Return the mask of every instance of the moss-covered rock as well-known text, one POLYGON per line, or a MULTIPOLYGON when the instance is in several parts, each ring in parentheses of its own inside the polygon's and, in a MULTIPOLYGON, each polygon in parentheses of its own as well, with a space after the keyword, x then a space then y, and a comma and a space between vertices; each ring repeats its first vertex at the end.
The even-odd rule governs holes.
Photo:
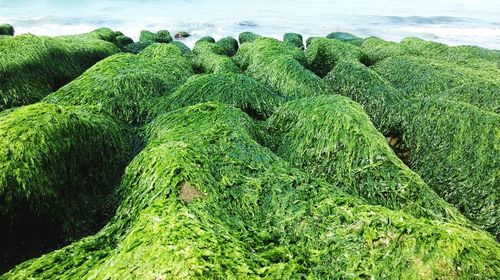
POLYGON ((134 42, 123 47, 123 52, 131 53, 134 54, 138 54, 152 44, 154 43, 150 41, 140 41, 138 42, 134 42))
POLYGON ((129 156, 130 149, 123 125, 109 117, 81 107, 64 107, 48 104, 39 103, 10 110, 0 117, 0 226, 2 230, 0 234, 0 246, 2 265, 11 265, 28 257, 36 256, 48 249, 84 235, 93 233, 108 220, 114 210, 109 195, 119 180, 129 156))
POLYGON ((238 67, 233 61, 226 53, 227 50, 219 45, 219 44, 207 42, 198 42, 193 49, 193 66, 197 72, 202 73, 237 73, 242 71, 238 67))
POLYGON ((317 75, 303 67, 306 63, 304 52, 299 49, 272 38, 259 38, 255 42, 243 44, 234 59, 240 68, 246 70, 246 73, 258 81, 268 86, 283 95, 292 98, 299 98, 327 93, 328 89, 322 80, 317 75))
POLYGON ((116 41, 117 45, 120 49, 124 49, 127 45, 134 43, 133 39, 127 36, 123 35, 120 35, 116 37, 116 41))
POLYGON ((0 24, 0 35, 3 35, 14 36, 15 31, 14 30, 13 26, 9 24, 0 24))
POLYGON ((301 34, 295 33, 285 33, 283 37, 283 42, 287 43, 303 50, 304 49, 303 38, 301 34))
POLYGON ((292 165, 306 170, 308 173, 338 186, 351 195, 362 198, 370 204, 381 205, 393 210, 401 210, 414 216, 471 225, 456 209, 441 198, 415 173, 408 168, 391 149, 384 136, 377 131, 366 114, 360 106, 348 98, 337 95, 325 95, 287 102, 267 121, 266 128, 272 136, 271 147, 276 154, 289 161, 292 165))
POLYGON ((223 74, 210 74, 194 76, 181 86, 173 93, 167 97, 165 101, 161 103, 159 107, 163 110, 163 112, 193 105, 200 103, 212 101, 231 105, 244 111, 249 115, 257 119, 263 119, 269 117, 277 108, 284 99, 253 79, 243 74, 237 74, 225 73, 223 74))
POLYGON ((379 38, 374 37, 366 38, 361 47, 363 53, 362 60, 363 64, 370 66, 385 59, 386 58, 405 54, 405 51, 398 43, 386 41, 379 38))
POLYGON ((217 40, 217 45, 219 45, 222 49, 224 54, 225 54, 228 56, 232 56, 236 54, 238 50, 239 47, 238 42, 235 38, 229 36, 221 39, 218 42, 217 40))
POLYGON ((330 72, 337 62, 342 60, 351 61, 358 61, 361 57, 361 51, 358 47, 341 41, 324 38, 316 38, 311 40, 305 53, 307 64, 309 69, 319 76, 323 77, 330 72))
POLYGON ((169 43, 173 40, 168 30, 161 30, 155 33, 154 33, 150 31, 144 30, 140 32, 140 37, 139 41, 141 42, 160 43, 169 43))
POLYGON ((248 32, 243 32, 239 34, 239 39, 238 39, 240 44, 247 43, 248 43, 252 42, 261 37, 260 35, 250 32, 246 31, 248 32))
POLYGON ((51 92, 56 90, 81 74, 98 61, 120 51, 117 47, 110 43, 100 40, 81 37, 62 37, 56 38, 42 37, 26 34, 0 40, 0 111, 9 108, 37 102, 51 92))
POLYGON ((350 33, 344 32, 332 32, 326 36, 326 38, 339 40, 345 42, 355 45, 360 47, 363 43, 364 41, 364 39, 356 36, 350 33))
POLYGON ((75 80, 54 93, 46 97, 43 101, 64 105, 95 105, 124 122, 135 125, 144 122, 151 114, 150 107, 156 104, 156 100, 167 94, 183 83, 193 73, 190 61, 183 55, 178 47, 168 44, 152 44, 138 55, 126 54, 117 54, 98 63, 75 80))
POLYGON ((169 113, 158 118, 145 130, 149 143, 127 168, 120 187, 122 202, 113 220, 98 234, 85 238, 62 249, 19 265, 2 278, 11 279, 66 277, 71 278, 268 278, 350 278, 373 277, 402 279, 471 278, 477 275, 492 278, 499 274, 500 246, 489 235, 453 224, 415 218, 410 215, 367 204, 340 191, 335 186, 313 178, 296 169, 256 142, 257 126, 240 110, 212 103, 193 106, 169 113))
POLYGON ((172 41, 170 44, 177 46, 181 51, 182 53, 186 55, 191 56, 192 52, 190 48, 185 44, 181 42, 176 40, 177 41, 172 41))
POLYGON ((196 43, 201 42, 206 42, 215 43, 216 41, 213 37, 209 36, 203 36, 205 37, 200 37, 202 38, 198 39, 196 43))

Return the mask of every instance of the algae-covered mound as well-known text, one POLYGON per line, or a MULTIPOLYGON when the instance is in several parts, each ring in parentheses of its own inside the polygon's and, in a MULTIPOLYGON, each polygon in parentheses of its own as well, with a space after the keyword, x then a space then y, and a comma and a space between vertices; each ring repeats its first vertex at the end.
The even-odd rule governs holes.
POLYGON ((216 43, 212 43, 204 41, 200 41, 202 42, 197 42, 193 50, 193 65, 194 69, 198 72, 213 73, 236 73, 241 72, 237 65, 234 62, 227 54, 227 49, 216 43))
POLYGON ((220 46, 222 49, 223 54, 227 55, 228 56, 232 56, 236 54, 238 50, 239 46, 238 42, 235 38, 231 37, 227 37, 220 39, 216 44, 220 46))
POLYGON ((267 122, 267 130, 274 136, 272 146, 276 154, 287 160, 297 167, 305 169, 308 173, 337 185, 350 194, 364 199, 371 204, 381 205, 394 210, 402 210, 417 217, 424 217, 460 223, 467 223, 457 210, 443 200, 415 173, 405 166, 388 145, 384 136, 377 131, 366 114, 360 106, 348 98, 336 95, 326 95, 315 97, 295 100, 284 104, 279 109, 267 122))
POLYGON ((479 275, 486 278, 495 278, 500 272, 500 246, 485 233, 464 228, 458 225, 416 218, 406 214, 368 205, 339 191, 335 186, 313 178, 294 168, 255 141, 258 127, 240 110, 227 106, 210 103, 185 108, 159 117, 146 128, 148 144, 127 168, 120 187, 122 202, 114 219, 98 234, 85 238, 62 249, 24 263, 2 277, 7 279, 46 278, 151 279, 192 278, 371 278, 416 279, 455 278, 467 279, 479 275))
POLYGON ((260 119, 269 117, 277 108, 280 103, 284 98, 272 92, 268 88, 249 77, 243 74, 210 74, 194 76, 181 86, 173 93, 167 97, 165 101, 159 106, 162 111, 171 110, 210 101, 228 104, 241 109, 251 116, 260 119))
POLYGON ((191 63, 182 53, 178 47, 168 44, 153 44, 138 55, 126 54, 117 54, 98 63, 72 82, 46 97, 43 101, 64 105, 94 105, 99 107, 128 124, 141 124, 150 114, 150 107, 156 104, 156 100, 167 94, 183 83, 193 73, 191 63))
POLYGON ((326 36, 326 38, 339 40, 345 42, 358 46, 361 46, 363 43, 365 39, 358 37, 350 33, 342 32, 332 32, 326 36))
POLYGON ((107 195, 118 182, 129 154, 129 148, 123 125, 106 116, 95 113, 91 110, 77 107, 64 107, 48 104, 39 103, 10 110, 0 116, 0 226, 2 230, 0 234, 0 248, 2 260, 15 261, 32 254, 72 237, 80 237, 95 230, 109 214, 107 195))
POLYGON ((144 30, 140 32, 140 37, 139 41, 143 42, 158 43, 169 43, 173 40, 168 30, 161 30, 155 33, 154 33, 150 31, 144 30))
POLYGON ((303 38, 301 34, 295 33, 285 33, 283 37, 283 42, 284 42, 291 45, 301 49, 303 50, 304 49, 303 38))
POLYGON ((239 34, 239 38, 238 39, 240 44, 247 43, 248 43, 252 42, 261 37, 260 35, 250 32, 246 31, 248 32, 243 32, 239 34))
POLYGON ((247 43, 243 44, 234 59, 241 69, 245 69, 245 73, 283 95, 293 98, 298 98, 323 94, 328 91, 327 87, 319 77, 304 67, 306 63, 304 52, 297 48, 272 38, 258 38, 252 43, 247 43))
POLYGON ((0 35, 14 36, 14 31, 15 33, 13 26, 9 24, 0 24, 0 35))
POLYGON ((98 61, 119 51, 117 47, 110 43, 101 40, 80 38, 56 38, 42 37, 26 34, 0 40, 0 111, 9 108, 37 102, 51 92, 56 90, 78 76, 98 61))
POLYGON ((464 103, 434 98, 410 99, 407 108, 402 112, 404 121, 401 130, 401 141, 410 153, 407 160, 410 167, 415 171, 446 200, 456 206, 459 210, 476 223, 500 238, 500 198, 499 194, 500 184, 500 115, 480 110, 473 106, 464 103))
POLYGON ((309 69, 321 77, 325 77, 333 68, 337 62, 345 60, 348 61, 359 61, 361 54, 359 47, 336 40, 324 38, 313 38, 310 42, 306 51, 305 50, 305 55, 309 69))
POLYGON ((418 98, 409 99, 373 71, 359 63, 340 61, 324 80, 336 91, 353 99, 361 104, 379 130, 386 135, 402 159, 415 171, 444 199, 455 206, 467 217, 498 237, 499 233, 500 216, 498 196, 500 169, 498 158, 499 150, 500 120, 497 114, 480 110, 475 106, 438 97, 418 98))

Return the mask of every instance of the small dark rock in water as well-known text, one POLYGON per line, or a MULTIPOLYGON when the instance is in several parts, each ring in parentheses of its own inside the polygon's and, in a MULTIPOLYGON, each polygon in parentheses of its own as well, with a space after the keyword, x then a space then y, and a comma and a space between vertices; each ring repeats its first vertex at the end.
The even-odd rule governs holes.
POLYGON ((181 31, 177 33, 176 32, 175 37, 177 39, 186 38, 191 36, 190 34, 184 31, 181 31))
POLYGON ((224 53, 229 56, 232 56, 236 54, 238 50, 239 44, 238 46, 238 41, 234 38, 230 36, 228 37, 226 37, 219 40, 216 44, 220 46, 224 53))
POLYGON ((257 25, 257 23, 250 21, 242 21, 238 23, 239 26, 250 27, 256 27, 257 25))
POLYGON ((301 35, 297 33, 285 33, 283 39, 284 42, 288 44, 292 45, 299 48, 303 50, 304 48, 303 39, 302 35, 301 35))
POLYGON ((0 24, 0 35, 8 35, 13 36, 14 34, 14 29, 12 25, 8 24, 0 24))
POLYGON ((252 42, 261 37, 260 35, 250 32, 243 32, 239 34, 239 40, 240 44, 242 44, 248 42, 252 42))
POLYGON ((214 43, 216 42, 214 38, 210 36, 205 36, 201 38, 195 43, 203 42, 207 42, 214 43))

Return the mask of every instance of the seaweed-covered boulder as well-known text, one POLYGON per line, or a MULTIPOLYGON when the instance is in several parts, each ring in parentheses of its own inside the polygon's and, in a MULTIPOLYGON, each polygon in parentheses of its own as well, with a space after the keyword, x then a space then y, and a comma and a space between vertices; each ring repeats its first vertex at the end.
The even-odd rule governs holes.
POLYGON ((154 43, 150 41, 137 41, 139 42, 134 42, 127 45, 123 47, 123 52, 131 53, 134 54, 138 54, 152 44, 154 43))
POLYGON ((216 43, 216 41, 213 37, 209 36, 204 36, 202 37, 196 41, 196 43, 201 42, 205 42, 216 43))
POLYGON ((114 210, 109 195, 119 180, 129 156, 130 149, 123 125, 109 117, 82 107, 65 107, 49 104, 37 103, 10 110, 0 115, 0 228, 0 253, 3 265, 12 265, 27 257, 34 257, 52 247, 94 232, 107 221, 114 210))
POLYGON ((77 37, 62 37, 56 38, 42 37, 26 34, 0 40, 0 111, 9 108, 37 102, 51 92, 55 91, 81 74, 98 61, 120 51, 115 45, 102 40, 77 37))
POLYGON ((337 62, 342 60, 353 61, 358 61, 361 57, 361 52, 359 47, 341 41, 324 38, 315 38, 310 42, 306 51, 305 52, 308 68, 320 77, 325 77, 330 72, 337 62))
POLYGON ((215 44, 219 45, 222 49, 224 54, 225 54, 228 56, 232 56, 236 54, 238 50, 239 44, 238 46, 238 41, 234 38, 230 36, 221 39, 215 44))
POLYGON ((269 117, 283 100, 282 97, 274 93, 262 84, 243 74, 237 74, 225 73, 223 74, 209 74, 193 76, 173 93, 167 97, 165 101, 161 103, 160 107, 163 111, 176 109, 210 101, 228 104, 241 109, 251 116, 258 119, 263 119, 269 117))
POLYGON ((128 45, 134 43, 133 39, 127 36, 123 35, 120 35, 116 37, 116 42, 117 46, 121 49, 123 49, 128 45))
POLYGON ((226 53, 227 50, 218 44, 214 43, 206 42, 198 42, 193 49, 193 66, 195 70, 200 73, 237 73, 241 71, 235 63, 226 53))
POLYGON ((250 32, 246 31, 239 34, 239 38, 238 39, 240 44, 247 43, 248 43, 252 42, 261 37, 260 35, 250 32))
POLYGON ((144 30, 140 32, 140 37, 139 41, 141 42, 160 43, 169 43, 173 40, 168 30, 161 30, 155 33, 154 33, 150 31, 144 30))
POLYGON ((285 33, 283 37, 283 42, 284 42, 291 45, 301 49, 303 50, 304 49, 303 38, 301 34, 295 33, 285 33))
POLYGON ((168 44, 152 44, 138 55, 126 54, 117 54, 98 63, 72 82, 46 97, 43 101, 63 105, 95 105, 124 122, 131 124, 142 124, 151 114, 150 107, 156 104, 156 100, 167 94, 183 83, 193 73, 191 64, 188 58, 183 55, 178 47, 168 44))
POLYGON ((339 40, 345 42, 355 45, 360 47, 363 43, 364 41, 364 39, 356 36, 350 33, 344 32, 332 32, 326 36, 326 38, 339 40))
POLYGON ((353 278, 374 277, 399 279, 472 278, 478 275, 493 279, 500 271, 500 245, 484 232, 470 230, 454 224, 416 218, 378 206, 371 206, 338 190, 335 186, 313 178, 296 169, 256 142, 257 126, 241 111, 232 107, 211 103, 197 105, 162 115, 146 128, 148 144, 127 168, 119 190, 122 201, 113 220, 96 235, 85 238, 62 249, 21 264, 2 277, 7 279, 44 278, 64 277, 71 278, 138 278, 143 279, 166 278, 353 278))
POLYGON ((316 75, 304 67, 306 63, 304 52, 299 49, 272 38, 259 38, 255 42, 243 44, 234 59, 241 69, 245 69, 247 74, 255 79, 271 88, 282 95, 292 98, 298 98, 322 94, 329 92, 323 81, 316 75))
POLYGON ((190 48, 185 44, 179 41, 173 41, 169 44, 177 46, 181 51, 184 55, 186 55, 191 56, 192 52, 190 48))
POLYGON ((291 101, 283 104, 266 122, 267 131, 272 135, 271 148, 279 156, 289 161, 292 165, 303 169, 315 176, 338 186, 351 195, 362 198, 370 204, 381 205, 394 210, 401 210, 417 217, 423 217, 467 225, 471 224, 456 209, 441 198, 415 173, 408 168, 396 155, 389 146, 384 136, 377 131, 366 114, 360 106, 348 98, 337 95, 326 95, 291 101))
POLYGON ((191 36, 191 34, 188 34, 190 33, 183 31, 179 31, 181 32, 177 32, 175 35, 175 38, 178 39, 183 39, 191 36))
POLYGON ((374 37, 366 38, 361 46, 362 54, 362 61, 366 66, 370 66, 385 59, 386 58, 399 55, 405 55, 405 50, 398 43, 386 41, 382 39, 374 37))
POLYGON ((14 36, 15 31, 14 30, 13 26, 9 24, 0 24, 0 35, 3 35, 14 36))

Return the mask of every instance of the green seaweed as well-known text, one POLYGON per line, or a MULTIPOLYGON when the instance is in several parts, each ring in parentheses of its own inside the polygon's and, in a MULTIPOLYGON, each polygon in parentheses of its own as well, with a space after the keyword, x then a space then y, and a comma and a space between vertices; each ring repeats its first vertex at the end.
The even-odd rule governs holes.
POLYGON ((202 38, 198 39, 196 43, 201 42, 202 42, 216 43, 216 41, 213 37, 209 36, 203 36, 205 37, 200 37, 202 38))
POLYGON ((234 59, 237 64, 241 69, 245 69, 245 73, 260 82, 268 86, 282 95, 292 98, 298 98, 328 93, 328 89, 322 80, 312 72, 304 67, 307 63, 303 51, 295 47, 272 38, 259 38, 255 42, 243 44, 234 59))
POLYGON ((337 62, 343 60, 352 61, 356 61, 360 60, 361 56, 360 48, 344 42, 326 38, 313 38, 310 42, 306 51, 305 52, 308 68, 320 77, 325 77, 333 68, 337 62))
POLYGON ((269 117, 277 108, 284 98, 272 92, 268 88, 249 77, 243 74, 234 74, 227 73, 223 74, 210 74, 194 76, 181 86, 173 93, 167 97, 165 101, 160 104, 159 108, 164 111, 173 110, 188 106, 210 101, 228 104, 241 109, 251 116, 258 119, 263 119, 269 117))
POLYGON ((6 38, 0 41, 0 111, 9 108, 37 102, 48 94, 74 79, 98 61, 119 51, 113 44, 101 40, 80 38, 59 38, 39 37, 28 34, 6 38))
POLYGON ((140 32, 140 37, 139 41, 141 42, 160 43, 169 43, 173 41, 173 40, 168 30, 161 30, 155 33, 154 33, 150 31, 144 30, 140 32))
POLYGON ((467 279, 475 277, 494 278, 499 274, 500 246, 489 235, 453 224, 415 218, 410 215, 367 204, 344 193, 331 184, 310 177, 287 163, 256 142, 255 137, 259 129, 243 112, 230 106, 208 103, 184 108, 159 117, 146 128, 147 146, 128 166, 120 187, 122 202, 113 220, 96 235, 85 238, 62 249, 21 264, 1 278, 8 279, 47 278, 151 279, 158 278, 243 278, 250 279, 271 278, 366 278, 421 279, 452 278, 467 279))
POLYGON ((237 65, 233 61, 226 53, 227 50, 216 43, 204 42, 198 42, 193 49, 193 66, 195 70, 199 73, 236 73, 241 72, 237 65))
POLYGON ((1 258, 8 263, 25 259, 60 243, 95 232, 106 221, 113 210, 109 198, 113 186, 117 184, 130 154, 130 150, 124 126, 109 117, 81 107, 69 107, 40 103, 36 103, 11 110, 0 117, 0 220, 1 258))
POLYGON ((247 31, 245 32, 240 33, 238 39, 240 44, 246 43, 250 43, 255 41, 257 39, 261 37, 260 35, 250 32, 247 31))
POLYGON ((303 50, 304 49, 303 38, 301 34, 295 33, 285 33, 283 36, 283 42, 284 42, 291 45, 301 49, 303 50))
POLYGON ((179 48, 170 44, 152 44, 138 55, 126 54, 118 54, 110 57, 98 63, 72 82, 46 97, 43 101, 63 105, 93 105, 98 107, 126 123, 135 125, 140 124, 147 120, 151 113, 150 108, 156 104, 156 100, 167 94, 183 83, 193 73, 190 61, 184 56, 179 48))
POLYGON ((362 45, 365 39, 358 37, 350 33, 344 32, 332 32, 326 36, 326 38, 339 40, 341 41, 355 45, 359 47, 362 45))
POLYGON ((232 56, 236 54, 238 50, 239 47, 238 42, 236 39, 230 36, 229 37, 225 37, 219 40, 216 44, 220 46, 222 49, 224 54, 228 56, 232 56))
POLYGON ((0 35, 14 36, 15 31, 14 30, 13 26, 9 24, 0 24, 0 35))

